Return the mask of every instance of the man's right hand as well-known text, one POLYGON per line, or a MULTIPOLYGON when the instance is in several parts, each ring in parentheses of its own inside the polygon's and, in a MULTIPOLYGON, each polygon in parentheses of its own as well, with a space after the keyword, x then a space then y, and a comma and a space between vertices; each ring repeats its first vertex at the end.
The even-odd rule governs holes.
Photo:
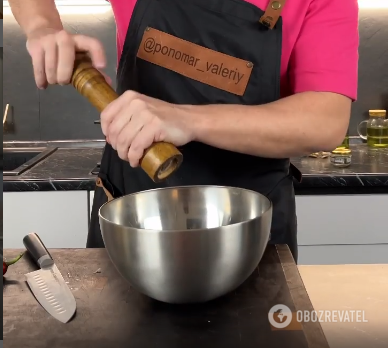
POLYGON ((58 84, 62 85, 69 84, 70 82, 74 66, 75 54, 78 51, 87 52, 90 56, 93 64, 96 69, 103 69, 106 65, 106 61, 104 49, 102 45, 97 39, 87 36, 70 34, 64 30, 58 30, 45 28, 33 31, 28 35, 27 42, 27 49, 32 59, 35 79, 38 88, 42 89, 46 88, 48 84, 58 84))

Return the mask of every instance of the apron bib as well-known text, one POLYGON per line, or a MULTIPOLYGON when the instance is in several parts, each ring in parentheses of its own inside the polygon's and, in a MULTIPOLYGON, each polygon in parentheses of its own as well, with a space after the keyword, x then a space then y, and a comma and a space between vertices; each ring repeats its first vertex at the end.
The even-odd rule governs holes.
MULTIPOLYGON (((280 99, 280 73, 282 38, 282 20, 279 9, 271 2, 265 11, 243 0, 138 0, 131 19, 117 73, 118 94, 131 90, 171 103, 196 105, 213 104, 233 104, 258 105, 272 102, 280 99)), ((301 178, 300 172, 290 164, 290 160, 262 158, 219 149, 201 143, 193 142, 179 148, 184 157, 183 163, 176 173, 163 182, 156 184, 139 168, 131 168, 128 162, 123 161, 108 143, 104 150, 94 200, 87 247, 104 247, 98 219, 98 210, 107 201, 121 196, 155 188, 190 185, 216 185, 240 187, 256 191, 268 197, 273 202, 273 215, 270 244, 287 244, 297 261, 297 230, 293 176, 301 178)), ((273 3, 285 4, 284 0, 273 3)))

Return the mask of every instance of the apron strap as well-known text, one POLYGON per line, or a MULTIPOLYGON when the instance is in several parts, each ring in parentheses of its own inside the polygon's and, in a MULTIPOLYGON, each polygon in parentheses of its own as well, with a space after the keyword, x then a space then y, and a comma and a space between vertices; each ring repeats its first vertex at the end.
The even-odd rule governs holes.
POLYGON ((96 181, 96 186, 99 187, 103 189, 105 194, 106 194, 108 202, 109 202, 114 199, 114 198, 111 193, 107 190, 103 184, 102 179, 98 177, 96 181))
POLYGON ((270 2, 268 5, 264 14, 260 19, 259 22, 270 29, 273 29, 280 17, 284 7, 287 0, 270 0, 270 2))
POLYGON ((298 183, 301 183, 302 181, 302 174, 299 169, 295 167, 291 162, 290 164, 289 173, 293 178, 297 180, 298 183))

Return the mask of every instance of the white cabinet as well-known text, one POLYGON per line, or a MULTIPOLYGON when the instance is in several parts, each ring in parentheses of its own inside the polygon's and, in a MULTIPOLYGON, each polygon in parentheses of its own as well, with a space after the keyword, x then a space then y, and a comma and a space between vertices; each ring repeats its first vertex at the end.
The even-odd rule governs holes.
POLYGON ((94 195, 95 192, 93 191, 89 191, 89 217, 91 217, 92 209, 93 205, 94 195))
POLYGON ((323 264, 388 263, 388 195, 384 194, 364 195, 330 195, 308 196, 296 196, 298 223, 298 236, 299 254, 298 263, 303 264, 323 264))
POLYGON ((331 195, 309 196, 296 196, 298 223, 298 245, 351 245, 388 243, 388 195, 331 195))
POLYGON ((5 192, 3 196, 3 228, 4 240, 3 244, 4 248, 24 248, 22 240, 27 233, 35 232, 40 236, 47 248, 84 248, 86 244, 88 229, 88 195, 87 191, 61 191, 39 192, 5 192))
POLYGON ((328 265, 351 264, 388 264, 388 244, 370 244, 368 245, 329 245, 307 246, 299 246, 298 251, 298 265, 328 265))

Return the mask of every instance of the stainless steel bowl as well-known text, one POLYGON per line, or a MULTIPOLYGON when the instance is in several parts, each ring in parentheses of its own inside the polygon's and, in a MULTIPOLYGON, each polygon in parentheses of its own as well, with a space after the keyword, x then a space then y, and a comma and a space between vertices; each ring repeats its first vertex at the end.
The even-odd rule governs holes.
POLYGON ((182 303, 205 302, 224 295, 240 286, 254 271, 261 259, 269 239, 272 215, 272 203, 264 196, 256 192, 238 188, 210 186, 185 186, 152 190, 124 196, 107 203, 100 208, 99 215, 100 226, 107 251, 113 263, 121 275, 138 291, 152 298, 169 303, 182 303))

